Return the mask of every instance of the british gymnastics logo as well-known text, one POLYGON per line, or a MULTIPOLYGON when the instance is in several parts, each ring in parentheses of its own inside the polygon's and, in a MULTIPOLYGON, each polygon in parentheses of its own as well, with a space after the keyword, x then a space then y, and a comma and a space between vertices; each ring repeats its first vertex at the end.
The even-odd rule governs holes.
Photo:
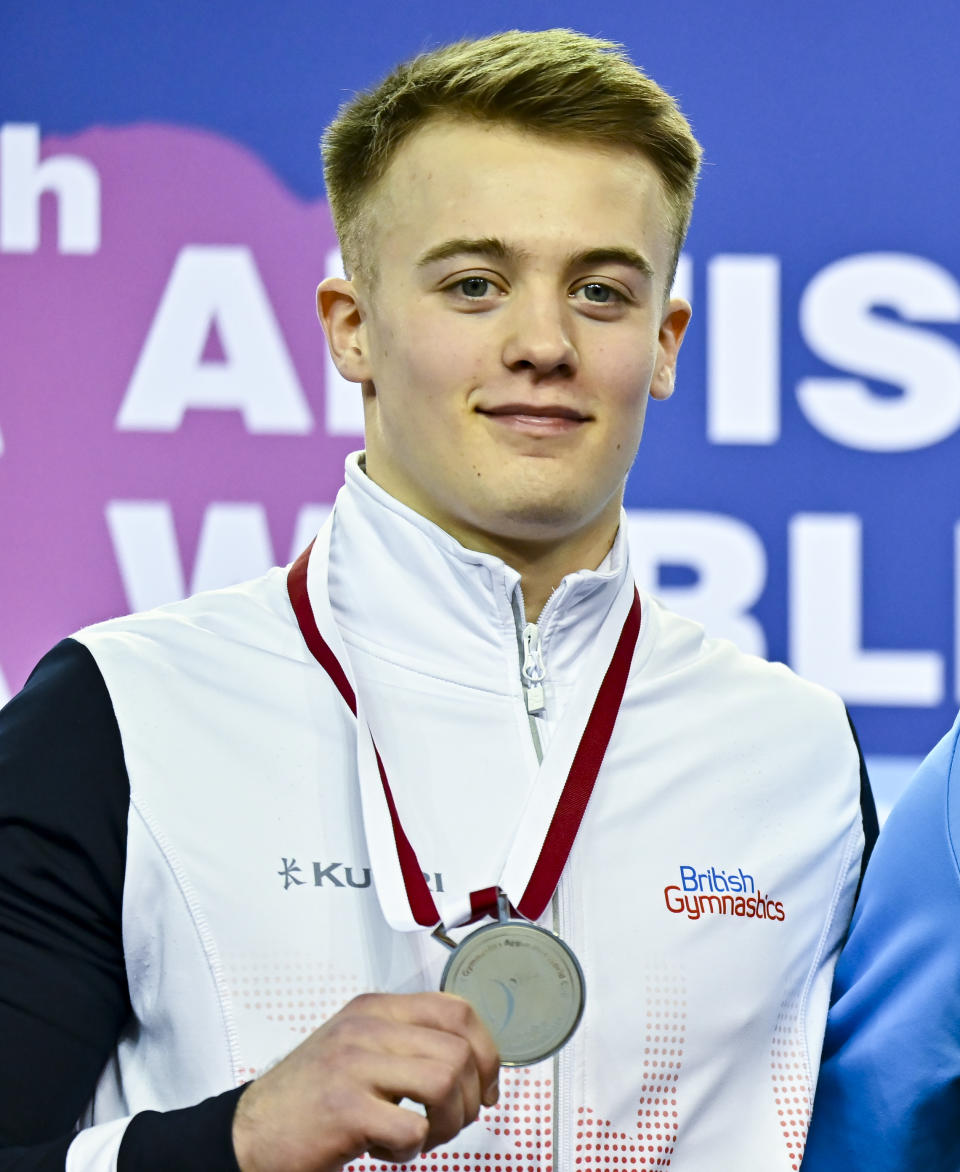
POLYGON ((738 917, 782 922, 786 919, 783 903, 758 889, 753 876, 738 868, 736 872, 710 867, 701 872, 691 865, 680 865, 680 883, 664 887, 664 898, 667 909, 674 914, 686 914, 689 919, 696 920, 707 914, 730 915, 738 917))

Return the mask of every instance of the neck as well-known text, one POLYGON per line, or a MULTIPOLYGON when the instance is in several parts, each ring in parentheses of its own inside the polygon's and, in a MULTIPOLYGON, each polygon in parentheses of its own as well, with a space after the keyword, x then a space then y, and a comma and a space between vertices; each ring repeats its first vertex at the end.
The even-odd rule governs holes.
POLYGON ((428 503, 396 490, 395 486, 372 474, 364 459, 360 466, 371 479, 392 496, 440 527, 467 549, 496 556, 520 574, 526 621, 536 623, 550 595, 568 573, 597 569, 612 548, 619 526, 622 491, 608 501, 600 513, 582 524, 579 529, 559 535, 533 536, 496 533, 430 507, 428 503))

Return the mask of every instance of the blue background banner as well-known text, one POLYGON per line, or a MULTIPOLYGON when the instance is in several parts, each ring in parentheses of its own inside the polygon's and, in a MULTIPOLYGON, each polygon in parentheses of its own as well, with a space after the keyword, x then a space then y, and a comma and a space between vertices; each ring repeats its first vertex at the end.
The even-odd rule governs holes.
POLYGON ((674 606, 703 618, 711 629, 839 689, 849 704, 885 802, 952 721, 960 696, 960 500, 960 238, 955 227, 960 134, 957 7, 941 0, 911 11, 903 4, 610 4, 589 10, 570 2, 407 3, 158 4, 6 4, 0 12, 0 530, 0 693, 14 689, 49 643, 84 622, 258 569, 268 552, 282 561, 332 500, 345 452, 358 445, 346 388, 336 386, 312 324, 312 287, 332 263, 317 140, 340 102, 422 47, 506 28, 564 25, 624 42, 634 60, 677 97, 705 147, 707 163, 677 285, 695 306, 673 399, 653 406, 627 496, 641 579, 674 606), (257 365, 236 325, 258 312, 264 366, 281 390, 261 411, 239 390, 217 402, 186 394, 164 414, 148 349, 180 314, 191 277, 209 292, 193 305, 199 333, 180 323, 186 374, 242 375, 257 365), (43 159, 81 160, 61 190, 43 159), (218 280, 250 294, 234 311, 216 292, 218 280), (235 552, 253 533, 263 539, 247 562, 235 552))

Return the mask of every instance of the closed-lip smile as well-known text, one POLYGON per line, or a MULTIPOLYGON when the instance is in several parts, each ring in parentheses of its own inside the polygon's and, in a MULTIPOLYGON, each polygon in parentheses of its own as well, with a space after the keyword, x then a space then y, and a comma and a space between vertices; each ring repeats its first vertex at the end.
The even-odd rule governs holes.
POLYGON ((571 407, 557 404, 534 404, 517 402, 504 404, 488 408, 479 408, 480 413, 492 416, 519 416, 533 418, 543 418, 567 420, 578 422, 586 421, 589 417, 571 407))
POLYGON ((525 402, 511 402, 477 409, 478 413, 490 419, 498 426, 533 437, 547 437, 568 434, 579 429, 584 424, 590 421, 591 417, 571 407, 560 404, 540 404, 525 402))

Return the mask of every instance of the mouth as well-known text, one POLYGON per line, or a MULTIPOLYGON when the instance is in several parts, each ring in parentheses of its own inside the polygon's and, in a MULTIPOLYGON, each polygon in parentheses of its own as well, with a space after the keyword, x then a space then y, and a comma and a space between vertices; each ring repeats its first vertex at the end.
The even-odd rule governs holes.
POLYGON ((548 436, 568 433, 591 421, 592 417, 567 406, 558 404, 538 404, 515 402, 488 408, 477 408, 477 412, 501 426, 530 435, 548 436))

